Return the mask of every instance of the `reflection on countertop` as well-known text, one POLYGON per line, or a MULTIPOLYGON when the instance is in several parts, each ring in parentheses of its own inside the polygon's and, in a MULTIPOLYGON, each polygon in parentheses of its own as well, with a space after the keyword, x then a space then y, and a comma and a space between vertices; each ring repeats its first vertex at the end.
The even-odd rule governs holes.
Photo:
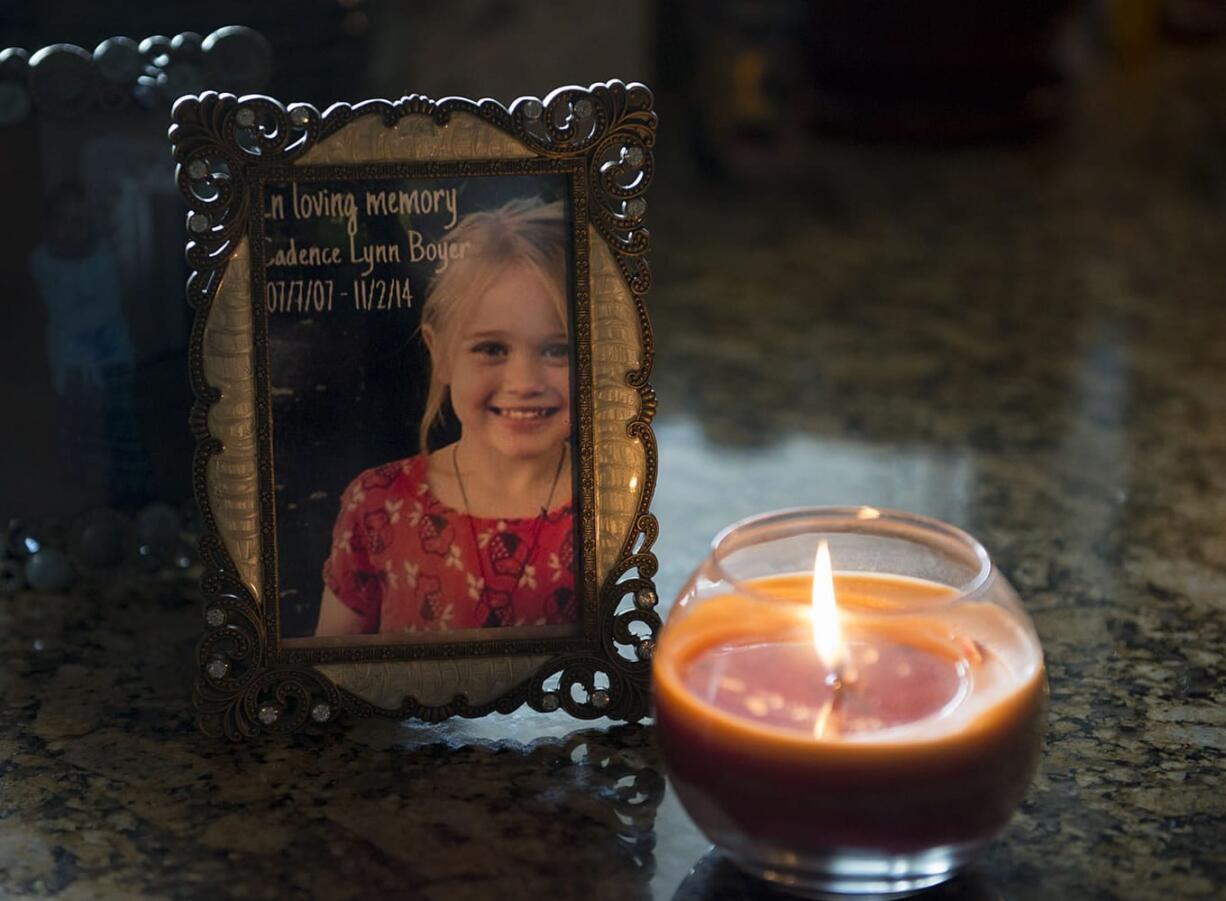
MULTIPOLYGON (((1208 896, 1226 882, 1226 718, 1226 390, 1226 60, 1220 52, 1169 51, 1142 72, 1106 73, 1086 84, 1068 131, 1038 144, 943 151, 826 143, 813 150, 810 171, 789 190, 701 183, 669 158, 666 104, 658 187, 651 196, 656 283, 649 298, 658 339, 660 596, 670 597, 720 526, 754 511, 803 503, 867 503, 941 516, 979 536, 1027 602, 1046 647, 1052 695, 1044 767, 1019 815, 968 876, 932 898, 1159 898, 1208 896)), ((528 713, 434 726, 369 722, 343 731, 230 746, 194 733, 188 661, 200 619, 193 586, 169 579, 132 586, 94 582, 69 597, 19 595, 0 602, 0 894, 77 897, 559 897, 690 899, 742 898, 759 890, 714 857, 663 784, 650 726, 586 724, 528 713)))

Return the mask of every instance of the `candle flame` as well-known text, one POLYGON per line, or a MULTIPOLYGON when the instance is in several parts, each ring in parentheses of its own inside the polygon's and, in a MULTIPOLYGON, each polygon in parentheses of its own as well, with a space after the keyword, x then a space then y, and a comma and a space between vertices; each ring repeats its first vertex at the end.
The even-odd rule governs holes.
POLYGON ((812 619, 814 643, 819 658, 826 669, 831 672, 836 672, 844 656, 844 646, 838 606, 835 597, 831 559, 827 542, 823 539, 818 546, 814 566, 811 597, 812 603, 812 619))

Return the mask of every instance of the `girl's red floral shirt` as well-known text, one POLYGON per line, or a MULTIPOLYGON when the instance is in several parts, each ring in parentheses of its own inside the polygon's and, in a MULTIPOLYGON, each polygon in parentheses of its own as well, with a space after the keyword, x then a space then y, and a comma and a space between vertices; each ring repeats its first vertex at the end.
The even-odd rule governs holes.
POLYGON ((573 623, 579 618, 574 575, 574 519, 570 502, 541 516, 513 519, 470 517, 445 505, 433 495, 426 480, 427 454, 419 455, 362 472, 345 490, 334 529, 331 553, 322 570, 325 583, 335 596, 361 617, 363 634, 573 623))

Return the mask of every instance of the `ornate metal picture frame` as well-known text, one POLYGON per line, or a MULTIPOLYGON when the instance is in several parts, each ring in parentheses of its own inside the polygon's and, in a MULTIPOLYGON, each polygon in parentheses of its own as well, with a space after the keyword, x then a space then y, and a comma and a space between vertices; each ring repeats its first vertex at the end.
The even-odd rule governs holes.
MULTIPOLYGON (((206 628, 196 651, 196 717, 203 733, 237 739, 355 716, 414 717, 428 721, 511 712, 526 704, 536 711, 636 721, 649 712, 650 659, 657 629, 654 543, 659 529, 650 508, 657 470, 651 371, 654 343, 643 297, 650 284, 645 193, 652 179, 656 118, 647 87, 613 81, 518 99, 508 108, 492 100, 406 98, 334 105, 322 113, 308 104, 284 105, 268 97, 207 93, 178 100, 170 133, 180 190, 188 206, 188 301, 197 310, 190 348, 190 377, 196 398, 190 421, 197 444, 192 482, 205 527, 200 543, 206 628), (283 308, 266 272, 280 260, 272 253, 278 193, 342 185, 399 186, 403 204, 407 185, 460 185, 460 190, 516 192, 519 182, 565 196, 568 260, 570 458, 573 484, 575 625, 565 628, 483 629, 425 642, 402 636, 293 639, 279 578, 297 542, 277 524, 288 519, 281 464, 303 451, 278 446, 277 395, 293 393, 271 384, 270 315, 283 308)), ((323 296, 307 297, 299 286, 299 310, 322 309, 323 296)), ((421 192, 439 208, 447 189, 421 192)), ((333 541, 350 541, 350 535, 338 520, 333 541)), ((354 507, 357 480, 341 499, 354 507)), ((523 585, 530 555, 514 576, 523 585)), ((351 212, 350 241, 358 226, 351 212)))

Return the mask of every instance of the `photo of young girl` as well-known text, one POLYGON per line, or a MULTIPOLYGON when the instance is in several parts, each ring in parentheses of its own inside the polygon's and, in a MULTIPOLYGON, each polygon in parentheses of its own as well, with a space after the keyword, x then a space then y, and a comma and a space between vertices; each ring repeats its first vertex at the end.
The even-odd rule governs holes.
POLYGON ((429 357, 429 379, 416 454, 364 470, 343 491, 323 572, 323 589, 315 637, 575 624, 578 620, 572 494, 571 402, 567 262, 569 246, 564 205, 519 197, 493 209, 463 215, 448 238, 463 254, 437 269, 422 306, 420 333, 429 357))

